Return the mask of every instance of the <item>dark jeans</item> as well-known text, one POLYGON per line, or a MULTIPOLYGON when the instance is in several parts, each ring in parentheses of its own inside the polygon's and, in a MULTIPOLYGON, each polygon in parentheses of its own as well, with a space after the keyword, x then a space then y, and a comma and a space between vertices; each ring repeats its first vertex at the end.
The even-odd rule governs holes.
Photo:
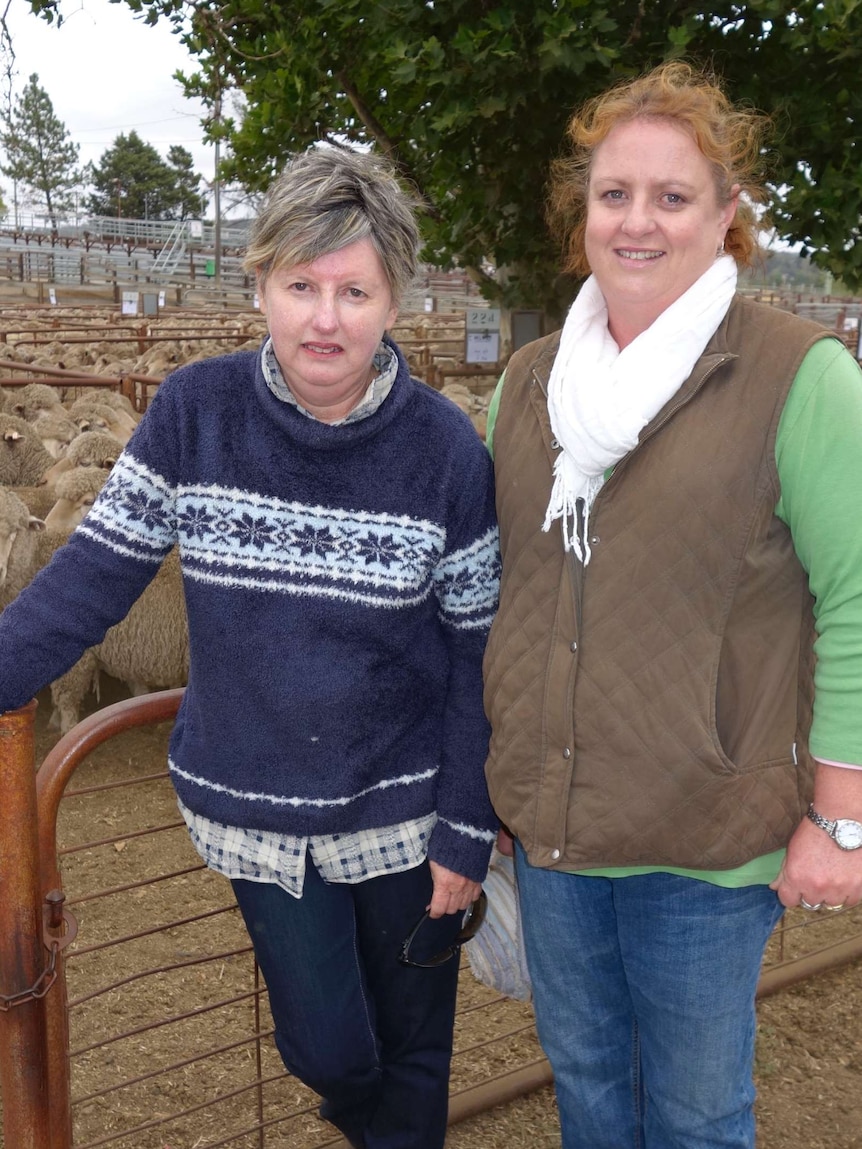
MULTIPOLYGON (((276 885, 237 880, 231 882, 268 988, 278 1048, 287 1069, 323 1097, 320 1114, 334 1124, 357 1149, 442 1149, 445 1137, 458 965, 458 956, 433 969, 405 967, 398 962, 399 947, 430 901, 432 884, 428 862, 399 874, 378 876, 355 885, 325 883, 308 857, 302 899, 296 899, 276 885)), ((428 957, 450 945, 461 925, 460 913, 426 923, 421 932, 428 957)))

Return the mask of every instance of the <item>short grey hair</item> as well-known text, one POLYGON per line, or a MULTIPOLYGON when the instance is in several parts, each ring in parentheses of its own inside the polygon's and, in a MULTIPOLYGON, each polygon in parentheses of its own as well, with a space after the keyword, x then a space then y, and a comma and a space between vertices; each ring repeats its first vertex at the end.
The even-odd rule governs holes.
POLYGON ((382 261, 396 305, 416 277, 420 237, 416 214, 419 201, 401 186, 392 168, 377 155, 343 147, 317 146, 293 156, 268 190, 261 211, 252 226, 244 260, 244 270, 255 273, 263 285, 269 273, 279 267, 306 264, 360 240, 369 238, 382 261))

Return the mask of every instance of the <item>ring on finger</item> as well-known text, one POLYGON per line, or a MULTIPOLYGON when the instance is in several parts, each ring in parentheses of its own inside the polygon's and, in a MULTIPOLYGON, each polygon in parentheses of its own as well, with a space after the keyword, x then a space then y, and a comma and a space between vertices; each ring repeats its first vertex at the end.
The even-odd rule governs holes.
POLYGON ((822 908, 831 911, 836 912, 845 909, 845 904, 843 902, 837 905, 833 905, 826 903, 822 903, 822 908))
POLYGON ((822 907, 823 903, 819 903, 811 904, 807 902, 804 898, 800 898, 800 906, 804 909, 810 911, 817 911, 822 907))

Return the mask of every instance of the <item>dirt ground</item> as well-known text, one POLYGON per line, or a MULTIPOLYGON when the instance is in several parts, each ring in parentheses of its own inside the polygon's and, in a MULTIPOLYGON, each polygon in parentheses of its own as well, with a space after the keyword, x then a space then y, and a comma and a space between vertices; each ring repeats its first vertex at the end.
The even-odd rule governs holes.
MULTIPOLYGON (((73 1011, 74 1093, 75 1097, 75 1147, 109 1143, 121 1149, 205 1149, 215 1145, 258 1146, 256 1138, 227 1139, 227 1116, 207 1125, 207 1107, 184 1123, 144 1130, 146 1123, 201 1099, 200 1067, 186 1066, 121 1093, 114 1083, 153 1068, 164 1053, 144 1018, 178 1010, 202 1010, 194 994, 215 988, 222 998, 242 997, 249 960, 230 951, 247 941, 235 914, 225 909, 231 893, 221 878, 186 870, 197 862, 182 826, 151 837, 136 837, 135 825, 156 826, 178 821, 170 789, 164 782, 118 790, 112 784, 131 775, 144 778, 163 769, 167 729, 145 727, 98 748, 69 785, 85 792, 62 803, 61 843, 96 842, 94 847, 68 854, 63 861, 64 880, 72 901, 84 891, 108 886, 121 892, 72 906, 80 923, 78 947, 107 946, 69 964, 70 995, 80 1001, 73 1011), (182 985, 174 991, 167 975, 145 980, 126 946, 107 945, 106 938, 148 928, 150 920, 181 922, 157 936, 143 965, 183 962, 182 985), (217 965, 195 965, 198 943, 182 920, 189 905, 212 914, 205 924, 206 943, 226 952, 217 965), (161 886, 131 887, 151 864, 156 852, 159 871, 175 875, 161 886), (119 1028, 136 1031, 130 1041, 98 1047, 99 1038, 119 1028), (129 983, 95 997, 96 988, 121 980, 129 983), (118 1130, 141 1127, 141 1132, 102 1142, 118 1130)), ((858 962, 761 1001, 757 1064, 759 1149, 858 1149, 862 1142, 862 965, 858 962)), ((498 1002, 464 970, 454 1086, 461 1089, 539 1057, 529 1005, 498 1002)), ((448 1149, 549 1149, 560 1145, 552 1088, 545 1088, 451 1127, 448 1149)), ((207 1016, 182 1039, 167 1038, 171 1063, 177 1065, 203 1046, 223 1045, 226 1052, 206 1064, 205 1079, 223 1094, 237 1084, 239 1060, 260 1072, 248 1050, 237 1052, 231 1045, 249 1013, 244 1003, 207 1016), (245 1010, 241 1025, 230 1011, 245 1010)), ((306 1109, 290 1132, 268 1131, 265 1149, 310 1149, 338 1142, 314 1114, 314 1097, 282 1081, 264 1113, 289 1105, 306 1109)), ((50 703, 47 691, 41 696, 36 728, 38 761, 57 738, 46 726, 50 703)), ((835 917, 829 926, 846 937, 862 931, 862 909, 835 917)), ((280 1078, 280 1067, 272 1049, 264 1053, 262 1072, 280 1078)), ((101 703, 124 696, 121 688, 108 684, 101 703)), ((243 1094, 236 1102, 237 1109, 249 1105, 243 1094)))
MULTIPOLYGON (((760 1003, 756 1079, 757 1087, 758 1149, 858 1149, 862 1142, 862 969, 859 963, 784 991, 760 1003)), ((549 1087, 452 1128, 447 1143, 448 1149, 554 1149, 560 1145, 553 1091, 549 1087)))

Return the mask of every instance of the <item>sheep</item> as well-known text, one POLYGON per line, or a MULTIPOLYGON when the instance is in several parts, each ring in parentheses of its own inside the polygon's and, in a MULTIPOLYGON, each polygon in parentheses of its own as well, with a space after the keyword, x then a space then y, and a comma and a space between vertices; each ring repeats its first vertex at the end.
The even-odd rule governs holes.
POLYGON ((85 397, 75 401, 68 413, 80 430, 99 430, 106 431, 113 435, 124 445, 128 442, 134 429, 128 418, 111 406, 100 403, 94 403, 85 397))
POLYGON ((93 504, 95 499, 108 477, 109 469, 92 466, 80 466, 59 477, 52 492, 52 505, 44 517, 46 528, 57 531, 62 530, 70 532, 78 526, 93 504))
POLYGON ((61 476, 78 467, 98 467, 109 471, 122 451, 123 446, 116 437, 105 431, 84 431, 77 435, 70 445, 64 457, 58 460, 46 474, 45 478, 48 485, 55 485, 61 476))
POLYGON ((18 416, 2 413, 0 417, 0 483, 11 486, 36 485, 45 481, 45 476, 55 462, 30 423, 18 416))
MULTIPOLYGON (((55 551, 68 541, 69 535, 64 531, 52 531, 45 528, 45 524, 28 513, 27 509, 16 493, 0 485, 0 554, 6 555, 0 567, 0 610, 11 603, 32 580, 36 573, 49 562, 55 551)), ((93 684, 93 657, 88 650, 83 657, 68 673, 74 682, 90 674, 89 685, 93 684)), ((72 729, 73 721, 64 729, 72 729)), ((67 679, 65 674, 58 682, 67 679)))
POLYGON ((79 429, 62 408, 48 410, 44 409, 40 410, 31 422, 38 435, 47 451, 56 459, 63 457, 69 445, 79 434, 79 429))
POLYGON ((0 607, 11 601, 29 580, 34 567, 34 559, 36 548, 36 533, 44 530, 44 523, 30 514, 27 507, 17 494, 4 486, 0 486, 0 607))
POLYGON ((14 600, 20 592, 50 559, 55 551, 68 540, 67 532, 55 532, 47 529, 44 522, 30 513, 16 492, 0 485, 0 552, 5 553, 5 558, 0 567, 0 611, 14 600))
POLYGON ((167 348, 163 345, 157 345, 134 363, 134 374, 139 375, 144 374, 154 378, 163 378, 177 367, 179 361, 179 357, 176 351, 167 348))
POLYGON ((56 492, 53 486, 44 483, 39 485, 15 485, 8 488, 26 505, 31 515, 41 520, 45 520, 55 505, 57 500, 56 492))
POLYGON ((465 413, 469 415, 473 409, 473 395, 467 386, 463 384, 447 382, 442 389, 442 394, 448 398, 465 413))
POLYGON ((165 559, 154 578, 123 620, 108 631, 101 643, 89 649, 74 667, 50 686, 54 711, 50 720, 65 734, 77 723, 81 705, 102 671, 127 683, 134 697, 155 690, 182 686, 187 683, 189 670, 189 639, 178 549, 174 548, 165 559))
POLYGON ((82 399, 113 407, 124 414, 134 426, 140 421, 141 415, 136 411, 128 397, 117 391, 109 388, 88 388, 86 395, 82 396, 82 399))
POLYGON ((47 384, 31 383, 18 389, 7 403, 8 411, 31 422, 40 411, 62 411, 62 404, 56 390, 47 384))

